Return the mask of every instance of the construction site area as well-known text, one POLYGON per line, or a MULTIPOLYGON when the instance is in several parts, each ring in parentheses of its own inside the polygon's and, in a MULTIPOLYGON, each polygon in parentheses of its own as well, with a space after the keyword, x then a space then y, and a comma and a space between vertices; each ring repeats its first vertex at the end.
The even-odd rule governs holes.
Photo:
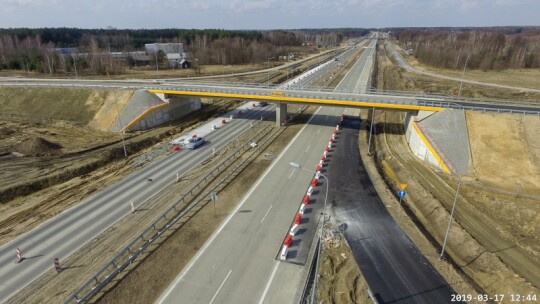
MULTIPOLYGON (((432 141, 445 140, 446 133, 467 134, 461 146, 468 158, 447 155, 456 173, 450 173, 430 163, 411 150, 411 140, 407 136, 407 114, 403 112, 365 109, 360 112, 361 129, 358 133, 358 148, 361 160, 381 200, 401 229, 458 294, 507 295, 502 303, 510 302, 510 295, 540 295, 540 120, 538 116, 450 110, 420 118, 415 122, 422 128, 430 129, 432 141), (458 128, 446 121, 452 115, 459 116, 463 123, 458 128), (443 259, 440 250, 450 220, 451 225, 443 259), (401 201, 397 194, 402 184, 406 184, 407 195, 401 201), (445 130, 435 129, 442 126, 452 126, 445 130)), ((0 209, 0 245, 6 244, 141 168, 175 153, 170 141, 236 108, 246 101, 218 99, 202 99, 200 108, 148 130, 121 132, 118 122, 126 105, 142 92, 132 90, 33 88, 1 87, 0 92, 0 209)), ((182 195, 203 202, 188 213, 187 218, 177 222, 138 259, 91 299, 90 303, 148 303, 156 301, 260 177, 317 110, 316 106, 289 106, 286 112, 293 117, 291 125, 276 129, 273 115, 255 120, 247 130, 169 185, 145 204, 72 253, 64 261, 61 276, 52 268, 9 299, 6 303, 62 303, 182 195), (209 179, 199 186, 201 179, 221 165, 227 168, 209 179), (214 187, 219 196, 218 206, 204 194, 214 187), (262 145, 258 150, 238 150, 253 141, 262 145), (233 162, 224 163, 233 154, 238 156, 233 162)), ((373 87, 383 90, 432 92, 469 97, 529 101, 540 101, 540 94, 464 83, 461 90, 459 82, 415 74, 399 67, 383 41, 377 43, 375 67, 371 80, 373 87)), ((323 303, 370 303, 367 284, 341 231, 329 220, 322 236, 322 254, 317 299, 323 303)), ((328 52, 299 62, 293 69, 273 70, 252 75, 230 76, 227 81, 277 84, 285 81, 317 64, 327 61, 335 54, 328 52)), ((332 77, 320 80, 317 85, 331 88, 337 85, 355 61, 357 56, 343 63, 339 72, 332 77)), ((438 147, 445 152, 450 150, 442 143, 438 147)), ((484 302, 475 298, 467 303, 484 302)), ((188 202, 179 207, 186 210, 188 202)))

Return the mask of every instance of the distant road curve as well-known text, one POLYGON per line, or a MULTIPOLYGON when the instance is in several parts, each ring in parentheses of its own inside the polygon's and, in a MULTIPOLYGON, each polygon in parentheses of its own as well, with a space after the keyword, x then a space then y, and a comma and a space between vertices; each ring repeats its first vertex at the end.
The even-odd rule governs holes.
MULTIPOLYGON (((392 53, 397 62, 400 67, 405 69, 408 71, 419 74, 435 77, 443 79, 451 80, 460 82, 462 78, 451 77, 427 71, 418 69, 410 65, 397 51, 394 47, 392 43, 387 40, 386 44, 388 48, 392 53)), ((540 89, 536 89, 521 87, 482 82, 473 80, 464 79, 463 82, 473 84, 493 87, 518 90, 531 92, 540 93, 540 89)))

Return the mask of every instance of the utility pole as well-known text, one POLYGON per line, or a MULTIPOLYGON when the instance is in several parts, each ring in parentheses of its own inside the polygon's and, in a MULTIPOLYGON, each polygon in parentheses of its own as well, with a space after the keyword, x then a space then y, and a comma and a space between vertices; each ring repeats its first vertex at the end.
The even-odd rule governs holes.
POLYGON ((156 43, 155 55, 156 67, 157 76, 158 80, 160 78, 159 73, 159 69, 158 58, 157 54, 158 56, 158 48, 156 43))
POLYGON ((268 66, 267 71, 267 85, 269 85, 269 75, 270 73, 269 69, 270 69, 269 65, 269 61, 270 59, 274 59, 274 57, 268 57, 267 60, 267 68, 268 66))
POLYGON ((459 182, 457 187, 454 199, 453 204, 451 211, 450 217, 445 236, 441 252, 440 259, 442 259, 444 255, 446 245, 449 233, 449 232, 453 218, 455 208, 457 200, 459 194, 460 186, 462 181, 460 177, 459 179, 459 182))
POLYGON ((464 75, 468 60, 469 56, 470 55, 467 55, 463 70, 462 75, 462 76, 459 89, 458 94, 458 98, 460 98, 460 96, 462 88, 463 83, 464 75))

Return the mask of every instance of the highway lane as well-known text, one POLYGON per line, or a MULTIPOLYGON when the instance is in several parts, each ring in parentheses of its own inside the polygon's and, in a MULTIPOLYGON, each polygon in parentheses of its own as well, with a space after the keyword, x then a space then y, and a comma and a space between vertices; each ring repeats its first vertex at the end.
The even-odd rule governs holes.
MULTIPOLYGON (((334 108, 322 108, 296 136, 239 203, 237 207, 185 268, 177 279, 166 291, 158 303, 286 303, 292 301, 300 280, 302 266, 280 262, 275 259, 290 225, 313 175, 289 166, 289 162, 295 161, 305 164, 307 168, 315 169, 342 110, 334 108), (273 291, 277 286, 281 286, 278 292, 273 291)), ((319 214, 323 200, 319 200, 310 206, 314 214, 319 214)))
POLYGON ((250 122, 259 119, 262 113, 269 114, 273 106, 261 108, 256 108, 249 111, 241 119, 237 119, 207 136, 208 143, 195 151, 181 151, 147 166, 88 198, 80 204, 64 212, 5 245, 0 248, 0 272, 2 279, 0 286, 0 302, 5 300, 50 268, 55 257, 64 258, 122 218, 131 212, 129 203, 133 201, 138 207, 169 184, 175 181, 177 172, 182 174, 212 154, 212 148, 219 149, 250 127, 250 122), (18 246, 26 259, 19 264, 15 263, 15 250, 18 246))

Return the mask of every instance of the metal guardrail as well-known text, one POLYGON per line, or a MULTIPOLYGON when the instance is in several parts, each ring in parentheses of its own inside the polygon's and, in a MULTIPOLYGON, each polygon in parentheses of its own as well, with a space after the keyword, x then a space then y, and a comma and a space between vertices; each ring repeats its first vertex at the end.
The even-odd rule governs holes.
MULTIPOLYGON (((65 301, 65 304, 72 303, 81 303, 91 298, 128 266, 173 225, 196 207, 205 199, 205 195, 193 203, 175 217, 168 220, 168 216, 173 216, 183 208, 179 205, 185 203, 188 197, 193 195, 194 191, 199 188, 217 173, 231 165, 246 150, 252 147, 247 143, 243 145, 190 188, 183 196, 174 203, 135 238, 108 263, 93 276, 65 301)), ((243 164, 250 158, 248 157, 230 172, 208 192, 211 192, 217 188, 243 164)), ((264 132, 273 128, 265 128, 258 132, 249 142, 258 137, 264 132)), ((258 147, 264 146, 271 137, 270 137, 258 147)))

